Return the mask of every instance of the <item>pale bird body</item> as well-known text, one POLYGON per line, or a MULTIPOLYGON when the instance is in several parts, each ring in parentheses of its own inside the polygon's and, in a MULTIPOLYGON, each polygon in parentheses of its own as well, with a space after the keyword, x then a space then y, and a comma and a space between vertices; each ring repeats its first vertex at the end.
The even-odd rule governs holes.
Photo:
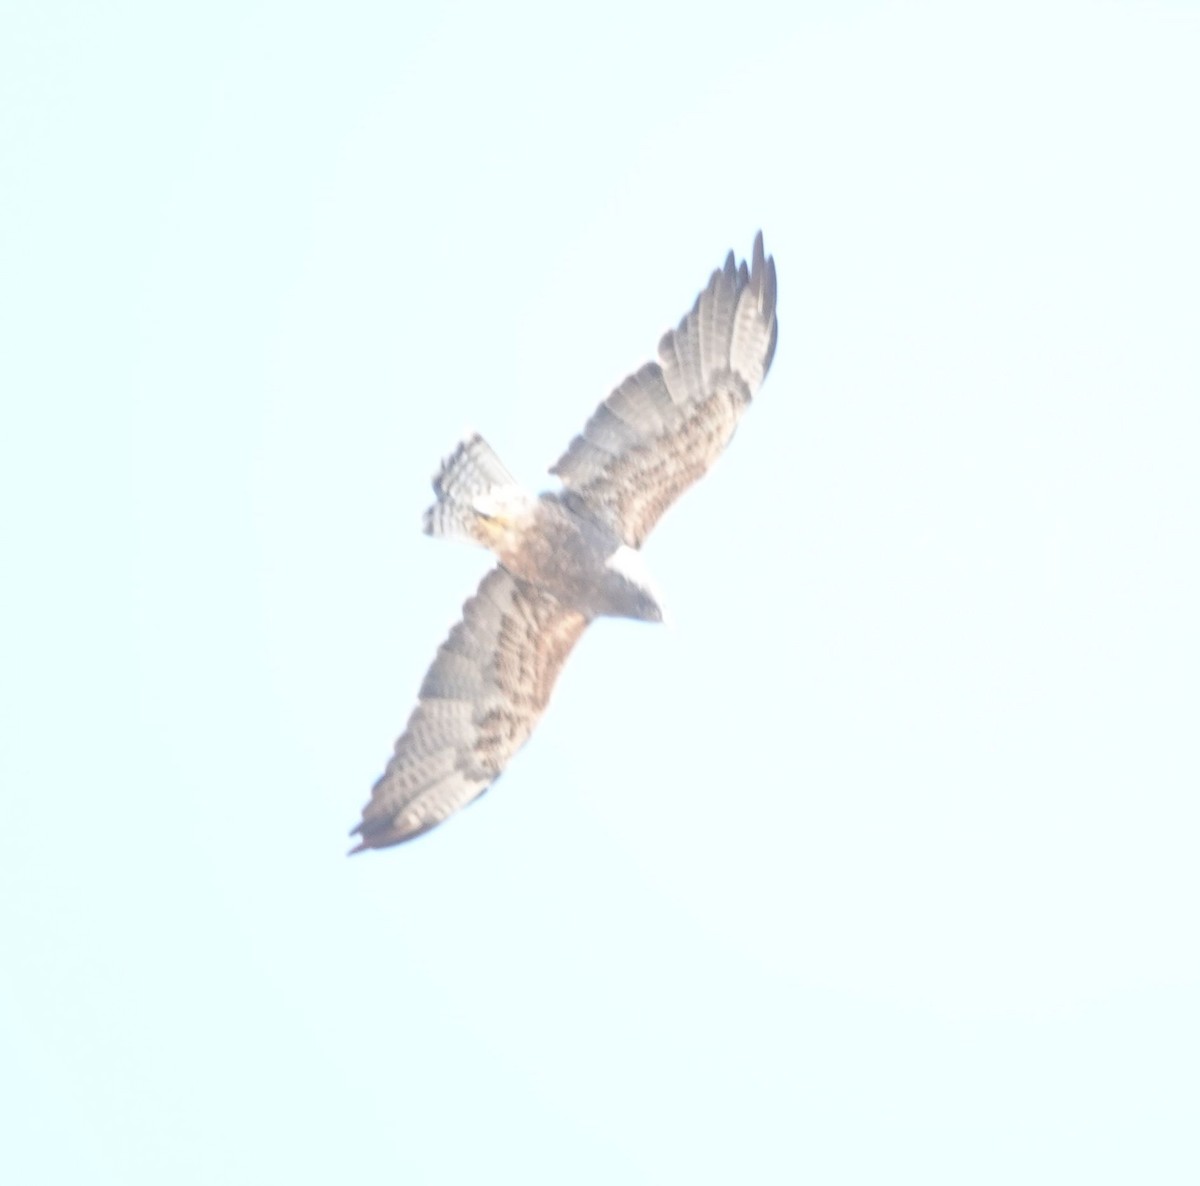
POLYGON ((354 851, 399 843, 426 832, 486 790, 529 736, 542 713, 563 662, 587 625, 599 615, 661 622, 664 613, 637 549, 662 514, 720 455, 771 365, 777 336, 775 261, 764 254, 761 232, 756 238, 750 268, 730 253, 679 325, 661 338, 658 361, 647 364, 615 388, 552 469, 563 489, 534 496, 518 485, 480 435, 471 434, 447 457, 433 483, 437 500, 424 515, 428 534, 470 539, 493 551, 498 559, 443 644, 421 686, 416 707, 354 831, 361 839, 354 851))

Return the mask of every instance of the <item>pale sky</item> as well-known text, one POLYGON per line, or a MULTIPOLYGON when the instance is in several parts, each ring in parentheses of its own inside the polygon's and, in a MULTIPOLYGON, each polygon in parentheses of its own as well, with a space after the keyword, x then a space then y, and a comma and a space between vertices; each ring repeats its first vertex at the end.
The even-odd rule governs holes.
POLYGON ((1200 626, 1200 151, 1200 9, 1185 3, 683 5, 77 4, 6 1, 0 8, 0 487, 4 557, 0 658, 0 1182, 99 1186, 372 1183, 1191 1183, 1200 1180, 1200 626), (775 366, 725 458, 662 522, 645 549, 675 626, 602 621, 580 642, 535 739, 482 800, 416 843, 347 860, 348 838, 438 644, 489 563, 485 554, 421 535, 431 473, 469 425, 533 488, 610 387, 646 360, 730 248, 745 256, 760 226, 778 267, 780 334, 775 366))

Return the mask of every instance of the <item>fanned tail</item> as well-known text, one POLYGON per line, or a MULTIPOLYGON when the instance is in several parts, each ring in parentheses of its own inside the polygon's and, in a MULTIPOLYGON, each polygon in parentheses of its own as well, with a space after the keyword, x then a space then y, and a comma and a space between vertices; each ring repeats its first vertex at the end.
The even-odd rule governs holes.
POLYGON ((461 441, 444 461, 433 481, 437 501, 425 511, 423 522, 424 531, 431 536, 459 538, 490 546, 492 539, 483 529, 486 521, 499 517, 509 508, 523 504, 529 498, 484 439, 476 432, 461 441))

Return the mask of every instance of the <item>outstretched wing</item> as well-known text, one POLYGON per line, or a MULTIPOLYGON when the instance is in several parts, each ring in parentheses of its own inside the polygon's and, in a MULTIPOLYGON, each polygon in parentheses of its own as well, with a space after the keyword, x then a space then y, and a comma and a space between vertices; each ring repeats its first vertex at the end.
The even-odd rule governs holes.
POLYGON ((362 838, 353 852, 395 844, 415 837, 432 828, 485 791, 532 732, 542 714, 562 664, 589 621, 583 613, 565 608, 545 593, 496 567, 485 576, 476 594, 465 603, 463 617, 440 648, 420 690, 419 700, 354 833, 362 838))
POLYGON ((736 265, 732 251, 676 329, 666 333, 659 344, 659 361, 646 364, 613 391, 550 471, 560 477, 572 508, 609 526, 629 545, 638 548, 663 513, 687 487, 703 476, 728 443, 740 417, 771 365, 777 337, 775 268, 773 257, 765 257, 761 232, 755 238, 751 267, 736 265))

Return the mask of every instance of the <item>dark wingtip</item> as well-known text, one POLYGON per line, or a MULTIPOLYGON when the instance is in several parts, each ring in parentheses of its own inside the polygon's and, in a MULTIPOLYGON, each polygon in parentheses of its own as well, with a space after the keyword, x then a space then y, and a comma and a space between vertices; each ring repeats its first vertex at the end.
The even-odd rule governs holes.
POLYGON ((763 287, 762 306, 765 313, 769 314, 774 312, 777 294, 777 283, 774 257, 767 257, 763 287))
POLYGON ((764 356, 763 367, 763 372, 764 378, 769 371, 772 364, 776 349, 778 337, 778 321, 776 318, 772 324, 770 341, 764 356))
POLYGON ((359 841, 346 855, 353 856, 366 851, 389 846, 398 842, 394 834, 391 821, 369 820, 365 818, 348 834, 360 837, 359 841))
POLYGON ((758 295, 760 308, 766 316, 770 316, 775 308, 777 292, 777 281, 774 257, 765 255, 763 234, 760 228, 755 237, 752 254, 752 264, 750 274, 750 282, 755 288, 758 295))
POLYGON ((365 851, 383 849, 405 843, 422 835, 443 821, 437 819, 429 820, 406 830, 397 827, 396 819, 391 816, 369 818, 365 815, 358 825, 349 832, 350 837, 360 836, 359 843, 347 852, 347 856, 353 856, 365 851))

